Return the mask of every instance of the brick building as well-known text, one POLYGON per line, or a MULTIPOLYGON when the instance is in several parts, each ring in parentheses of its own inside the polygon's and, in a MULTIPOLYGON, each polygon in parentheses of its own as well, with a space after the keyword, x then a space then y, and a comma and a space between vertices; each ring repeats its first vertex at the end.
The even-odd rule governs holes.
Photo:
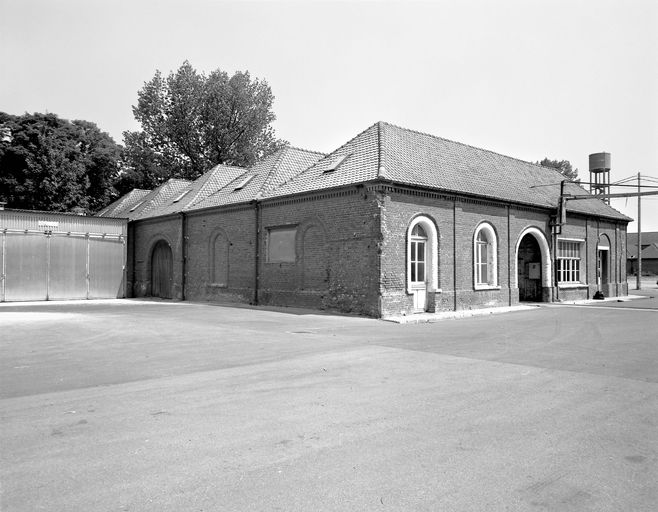
MULTIPOLYGON (((456 142, 379 122, 328 155, 287 147, 247 170, 219 165, 194 182, 170 180, 153 191, 133 191, 105 209, 98 215, 129 218, 128 287, 134 296, 156 296, 180 299, 313 307, 378 317, 426 311, 441 311, 512 305, 524 301, 552 301, 591 298, 598 289, 608 296, 626 294, 626 228, 630 219, 595 198, 568 202, 566 221, 558 230, 554 225, 563 177, 557 171, 456 142)), ((566 183, 565 192, 578 195, 588 194, 581 186, 566 183)))
MULTIPOLYGON (((642 232, 641 248, 639 252, 641 256, 642 264, 642 275, 658 275, 658 232, 642 232)), ((638 256, 637 233, 628 235, 627 260, 626 266, 628 274, 636 275, 639 267, 638 256)))

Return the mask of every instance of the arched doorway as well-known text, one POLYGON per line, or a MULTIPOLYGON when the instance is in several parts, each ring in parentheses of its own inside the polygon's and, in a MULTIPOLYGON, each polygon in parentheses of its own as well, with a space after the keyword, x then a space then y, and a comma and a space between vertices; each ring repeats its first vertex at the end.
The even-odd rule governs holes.
POLYGON ((151 260, 151 296, 156 297, 171 299, 173 295, 171 291, 173 278, 173 261, 172 252, 169 244, 164 240, 159 240, 156 244, 153 250, 151 260))
POLYGON ((541 249, 537 240, 532 234, 528 233, 521 240, 518 247, 517 258, 517 273, 519 293, 519 301, 527 301, 538 302, 542 301, 542 258, 541 249))

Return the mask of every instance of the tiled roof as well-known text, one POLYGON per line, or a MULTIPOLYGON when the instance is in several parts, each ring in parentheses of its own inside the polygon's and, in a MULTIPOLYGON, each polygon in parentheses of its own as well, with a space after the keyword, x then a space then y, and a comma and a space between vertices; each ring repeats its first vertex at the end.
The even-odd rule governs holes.
POLYGON ((654 243, 642 250, 641 256, 642 254, 642 259, 658 259, 658 244, 654 243))
POLYGON ((186 210, 193 210, 238 203, 247 202, 266 195, 274 188, 286 180, 298 174, 314 164, 325 155, 321 153, 290 147, 285 147, 259 162, 249 169, 247 169, 221 189, 203 199, 190 204, 186 208, 186 210), (240 189, 235 188, 244 183, 240 189))
POLYGON ((315 164, 280 187, 269 192, 267 196, 272 197, 337 187, 362 182, 374 180, 378 177, 379 163, 379 125, 375 124, 364 131, 330 154, 320 159, 315 164), (341 157, 345 157, 335 170, 329 171, 333 163, 341 157))
POLYGON ((187 180, 171 178, 153 190, 149 192, 137 206, 132 208, 127 212, 123 216, 133 220, 161 215, 160 208, 172 199, 181 193, 192 183, 187 180))
MULTIPOLYGON (((658 247, 658 232, 643 232, 641 241, 643 249, 642 252, 642 257, 645 258, 645 251, 651 250, 651 254, 655 251, 650 247, 658 247)), ((627 233, 627 257, 632 258, 637 258, 637 233, 627 233)), ((658 256, 649 256, 653 258, 658 257, 658 256)))
POLYGON ((139 216, 142 218, 166 215, 183 211, 191 204, 201 201, 213 193, 225 186, 243 173, 245 169, 237 167, 221 165, 217 165, 194 181, 190 183, 176 195, 172 195, 161 204, 158 208, 149 210, 146 214, 139 216))
MULTIPOLYGON (((370 181, 378 178, 405 185, 418 186, 443 191, 556 209, 563 176, 556 170, 464 144, 382 122, 378 122, 301 174, 274 191, 269 195, 280 196, 370 181), (335 170, 327 172, 336 161, 339 165, 335 170), (341 163, 339 157, 346 157, 341 163)), ((597 199, 567 201, 567 211, 591 214, 626 220, 631 219, 597 199)), ((587 191, 576 184, 568 183, 564 191, 576 195, 587 195, 587 191)))
MULTIPOLYGON (((560 193, 560 184, 564 177, 556 170, 464 144, 378 121, 329 155, 290 147, 286 147, 262 160, 249 169, 217 166, 193 183, 182 180, 171 180, 146 196, 143 204, 130 218, 141 218, 252 201, 261 198, 279 197, 379 180, 440 191, 452 194, 460 194, 513 203, 556 209, 560 193), (174 204, 173 201, 186 187, 191 191, 174 204)), ((632 220, 596 198, 567 201, 567 211, 600 216, 628 221, 632 220)), ((574 183, 566 183, 565 192, 577 196, 589 195, 585 189, 574 183)))
POLYGON ((96 214, 96 216, 103 217, 114 217, 119 218, 124 217, 128 217, 127 213, 130 209, 151 192, 149 190, 133 189, 132 191, 119 198, 96 214))

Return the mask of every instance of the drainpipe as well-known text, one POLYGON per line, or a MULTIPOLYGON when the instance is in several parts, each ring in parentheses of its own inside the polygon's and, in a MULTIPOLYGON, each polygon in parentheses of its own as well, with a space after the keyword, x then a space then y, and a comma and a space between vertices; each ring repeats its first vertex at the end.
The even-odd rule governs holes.
POLYGON ((127 226, 127 259, 128 259, 126 272, 130 279, 130 286, 126 288, 125 292, 126 296, 131 298, 135 297, 135 289, 136 267, 135 257, 136 249, 136 233, 134 225, 134 222, 129 220, 127 226))
POLYGON ((552 266, 553 275, 551 278, 551 290, 552 302, 558 302, 560 298, 559 296, 558 265, 557 266, 558 237, 557 230, 553 229, 552 239, 553 245, 551 253, 549 257, 551 258, 553 267, 552 266))
POLYGON ((458 302, 457 295, 457 239, 456 216, 456 199, 453 199, 453 270, 454 306, 454 311, 457 311, 458 302))
POLYGON ((187 252, 186 247, 187 231, 186 220, 187 218, 184 212, 180 212, 181 220, 181 254, 182 258, 181 265, 182 270, 181 279, 181 300, 184 301, 185 299, 186 277, 186 264, 187 252))
POLYGON ((255 264, 254 273, 254 283, 253 304, 258 306, 259 300, 259 289, 260 267, 260 235, 261 231, 260 226, 261 222, 260 193, 258 193, 253 202, 254 203, 255 223, 255 245, 254 266, 255 264))
POLYGON ((510 221, 510 206, 509 203, 506 207, 507 211, 507 242, 508 264, 508 300, 509 306, 512 306, 512 291, 511 287, 512 277, 512 261, 511 244, 510 221))

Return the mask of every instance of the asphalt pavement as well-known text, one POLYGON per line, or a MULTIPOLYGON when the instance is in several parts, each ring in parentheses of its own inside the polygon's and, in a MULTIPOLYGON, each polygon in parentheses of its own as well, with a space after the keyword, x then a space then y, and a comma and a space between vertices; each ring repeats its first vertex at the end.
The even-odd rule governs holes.
POLYGON ((628 302, 548 306, 496 315, 408 325, 300 310, 132 300, 0 305, 0 367, 1 475, 0 511, 199 511, 331 511, 336 510, 503 511, 653 511, 658 500, 658 306, 655 297, 628 302))

